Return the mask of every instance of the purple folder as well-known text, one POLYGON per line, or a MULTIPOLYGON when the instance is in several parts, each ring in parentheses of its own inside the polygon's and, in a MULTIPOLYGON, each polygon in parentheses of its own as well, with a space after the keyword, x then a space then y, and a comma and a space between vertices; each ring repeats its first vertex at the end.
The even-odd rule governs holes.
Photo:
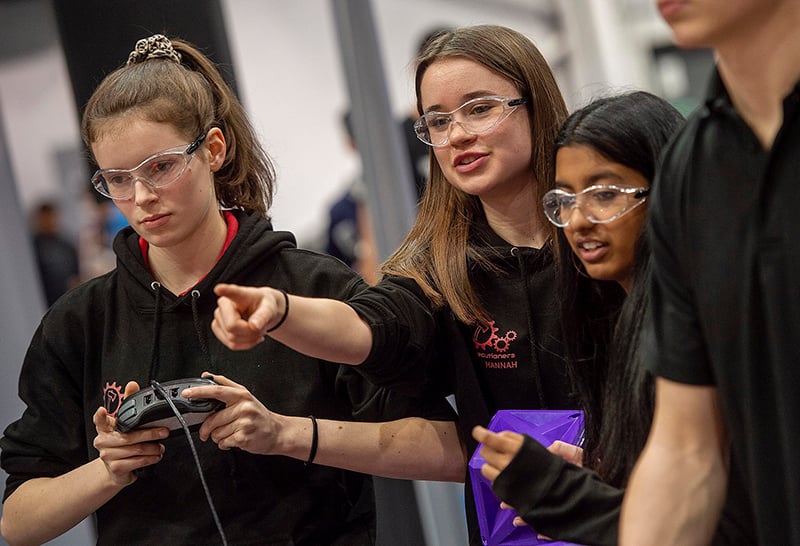
MULTIPOLYGON (((567 542, 539 539, 536 532, 528 526, 514 527, 512 522, 517 512, 500 508, 500 501, 493 493, 490 482, 482 476, 480 470, 485 461, 480 455, 481 443, 476 450, 469 462, 469 469, 479 522, 482 543, 487 546, 526 546, 539 545, 562 546, 579 546, 567 542)), ((499 410, 491 420, 487 428, 495 432, 506 430, 527 434, 545 446, 549 446, 556 440, 578 445, 582 442, 584 423, 583 411, 574 410, 499 410)))

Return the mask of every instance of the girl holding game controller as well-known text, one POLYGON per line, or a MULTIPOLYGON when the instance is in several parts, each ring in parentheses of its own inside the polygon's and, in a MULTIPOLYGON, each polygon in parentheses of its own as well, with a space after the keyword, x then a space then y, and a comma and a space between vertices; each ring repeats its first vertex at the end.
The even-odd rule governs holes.
POLYGON ((210 334, 210 325, 216 304, 212 289, 217 283, 266 284, 308 296, 347 299, 367 287, 360 277, 338 260, 296 248, 293 235, 272 230, 268 212, 274 192, 274 170, 235 96, 209 59, 189 43, 156 35, 138 42, 127 63, 103 79, 86 105, 82 122, 83 139, 98 167, 91 180, 95 189, 118 207, 130 224, 114 238, 117 268, 66 293, 44 316, 27 352, 20 376, 20 396, 27 407, 20 419, 8 426, 0 443, 3 469, 8 475, 0 528, 9 543, 45 543, 95 513, 99 544, 198 544, 221 539, 241 544, 375 544, 375 509, 370 477, 361 473, 312 463, 316 451, 317 419, 338 423, 344 449, 358 450, 360 440, 382 445, 362 431, 390 432, 393 441, 365 464, 352 455, 344 461, 393 477, 423 476, 441 480, 460 480, 465 457, 456 435, 449 435, 453 413, 445 400, 406 396, 373 386, 351 368, 307 357, 273 340, 250 351, 230 352, 210 334), (267 405, 296 430, 295 443, 282 458, 216 447, 211 441, 197 445, 163 427, 118 430, 115 418, 123 400, 149 384, 200 376, 205 370, 215 374, 214 397, 226 405, 214 414, 212 431, 224 430, 252 407, 267 405), (380 426, 352 421, 383 421, 380 426))

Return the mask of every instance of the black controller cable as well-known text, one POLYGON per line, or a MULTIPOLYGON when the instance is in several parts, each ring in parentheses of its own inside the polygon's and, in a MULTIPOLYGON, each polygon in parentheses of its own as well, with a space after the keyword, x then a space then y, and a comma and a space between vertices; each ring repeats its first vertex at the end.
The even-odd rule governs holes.
POLYGON ((155 391, 163 397, 167 402, 180 423, 189 443, 210 510, 211 510, 214 521, 221 538, 223 546, 227 546, 227 540, 217 512, 213 503, 212 497, 203 472, 197 451, 188 426, 185 421, 180 412, 172 401, 169 395, 159 382, 155 380, 151 380, 151 384, 155 391))

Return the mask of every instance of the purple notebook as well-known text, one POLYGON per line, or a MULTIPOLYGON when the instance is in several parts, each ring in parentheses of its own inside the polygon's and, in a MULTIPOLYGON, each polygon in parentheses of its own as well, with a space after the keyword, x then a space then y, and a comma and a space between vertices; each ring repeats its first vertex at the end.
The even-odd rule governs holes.
MULTIPOLYGON (((481 444, 479 445, 469 462, 469 469, 479 522, 482 543, 487 546, 527 546, 531 545, 578 546, 567 542, 546 540, 537 538, 537 533, 530 526, 514 527, 512 523, 516 511, 500 509, 500 501, 493 493, 490 482, 482 476, 480 470, 485 461, 480 455, 481 444)), ((545 446, 549 446, 556 440, 578 445, 582 442, 584 423, 583 411, 574 410, 499 410, 491 420, 487 428, 495 432, 506 430, 527 434, 545 446)))

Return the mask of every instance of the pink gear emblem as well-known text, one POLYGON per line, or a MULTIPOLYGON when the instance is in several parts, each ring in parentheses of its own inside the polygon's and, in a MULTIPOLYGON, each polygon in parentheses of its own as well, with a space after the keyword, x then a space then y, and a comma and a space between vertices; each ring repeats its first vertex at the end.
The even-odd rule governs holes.
POLYGON ((106 383, 103 393, 103 405, 110 416, 114 417, 122 402, 123 394, 122 387, 113 382, 112 384, 106 383))
POLYGON ((484 351, 489 347, 494 347, 495 340, 498 339, 497 332, 500 330, 494 326, 496 322, 492 321, 486 326, 478 325, 473 335, 473 339, 476 349, 484 351))
POLYGON ((491 321, 487 326, 479 325, 476 329, 473 335, 473 341, 477 350, 484 351, 491 347, 498 352, 505 353, 508 349, 511 342, 517 338, 517 332, 509 329, 503 337, 497 335, 499 328, 495 327, 495 321, 491 321))

